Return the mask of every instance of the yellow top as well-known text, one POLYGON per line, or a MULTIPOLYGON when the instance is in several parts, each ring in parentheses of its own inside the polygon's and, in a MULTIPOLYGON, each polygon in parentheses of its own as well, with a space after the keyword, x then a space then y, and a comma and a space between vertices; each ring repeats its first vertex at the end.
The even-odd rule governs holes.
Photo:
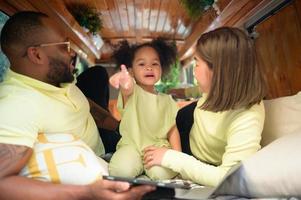
POLYGON ((170 146, 167 140, 167 134, 170 129, 175 123, 175 119, 178 108, 176 104, 170 95, 162 94, 153 94, 145 91, 139 86, 135 84, 133 93, 128 100, 124 108, 123 109, 123 105, 121 93, 118 98, 117 106, 122 117, 120 125, 120 132, 122 137, 119 143, 118 142, 118 147, 122 145, 133 144, 140 150, 144 149, 145 147, 150 145, 161 146, 170 146))
POLYGON ((54 133, 70 133, 81 139, 98 155, 104 154, 104 148, 95 123, 90 113, 88 101, 78 88, 73 84, 62 84, 60 88, 14 72, 8 69, 5 79, 0 85, 0 143, 5 143, 9 144, 22 145, 32 148, 37 139, 39 133, 51 134, 54 133))
POLYGON ((215 186, 219 183, 230 168, 251 155, 260 149, 260 145, 261 135, 263 128, 265 113, 263 103, 257 104, 248 109, 240 109, 221 112, 216 113, 202 110, 198 108, 204 101, 206 97, 202 97, 198 102, 197 107, 194 112, 194 122, 190 134, 190 145, 192 153, 195 157, 190 156, 186 154, 172 150, 168 150, 164 156, 162 161, 162 165, 169 168, 181 174, 183 178, 188 179, 203 185, 215 186))

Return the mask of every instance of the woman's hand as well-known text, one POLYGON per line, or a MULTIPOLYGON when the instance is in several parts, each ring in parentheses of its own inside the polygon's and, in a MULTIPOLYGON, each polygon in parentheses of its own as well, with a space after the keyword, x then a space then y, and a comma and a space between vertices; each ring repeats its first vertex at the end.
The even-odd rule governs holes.
POLYGON ((148 169, 152 167, 157 165, 161 165, 162 160, 165 153, 168 149, 164 147, 159 147, 149 146, 144 149, 144 157, 143 157, 145 168, 148 169))

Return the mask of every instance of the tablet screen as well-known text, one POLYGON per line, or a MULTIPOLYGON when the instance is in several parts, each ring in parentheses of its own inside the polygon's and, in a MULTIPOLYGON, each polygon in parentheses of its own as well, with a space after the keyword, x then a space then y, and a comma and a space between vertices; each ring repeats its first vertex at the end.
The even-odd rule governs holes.
POLYGON ((162 181, 155 181, 146 179, 138 178, 128 178, 124 177, 110 176, 103 176, 103 179, 117 181, 122 181, 127 182, 133 185, 151 185, 159 187, 168 188, 176 188, 185 189, 189 189, 192 188, 188 185, 177 183, 169 183, 162 181))

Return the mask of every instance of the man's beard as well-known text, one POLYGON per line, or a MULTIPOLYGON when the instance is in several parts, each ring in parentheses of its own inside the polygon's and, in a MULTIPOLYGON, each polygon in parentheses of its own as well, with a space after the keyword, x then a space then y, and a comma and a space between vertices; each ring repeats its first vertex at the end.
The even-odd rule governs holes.
POLYGON ((50 69, 47 75, 48 80, 55 85, 59 86, 59 84, 64 83, 69 83, 73 82, 74 79, 73 72, 70 71, 70 67, 68 63, 63 62, 62 60, 57 58, 49 57, 49 63, 50 69))

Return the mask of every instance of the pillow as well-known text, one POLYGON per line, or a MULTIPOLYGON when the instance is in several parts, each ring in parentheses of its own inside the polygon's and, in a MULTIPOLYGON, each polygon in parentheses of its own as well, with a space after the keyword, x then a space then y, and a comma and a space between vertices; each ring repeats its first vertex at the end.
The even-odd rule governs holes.
POLYGON ((38 139, 33 148, 33 154, 26 166, 21 171, 19 175, 48 182, 81 185, 92 183, 98 179, 102 179, 102 175, 108 175, 108 164, 103 160, 95 155, 93 151, 81 140, 70 134, 39 134, 38 139))
POLYGON ((242 162, 242 165, 226 178, 217 188, 215 192, 216 195, 226 194, 229 195, 234 195, 248 197, 278 197, 301 196, 301 161, 300 157, 301 153, 301 131, 288 136, 280 138, 270 144, 258 152, 248 159, 242 162))
POLYGON ((263 147, 268 144, 277 138, 295 132, 301 133, 301 125, 300 121, 301 113, 301 91, 297 94, 292 96, 283 97, 270 100, 264 100, 265 110, 265 121, 262 135, 262 139, 261 143, 263 147))

